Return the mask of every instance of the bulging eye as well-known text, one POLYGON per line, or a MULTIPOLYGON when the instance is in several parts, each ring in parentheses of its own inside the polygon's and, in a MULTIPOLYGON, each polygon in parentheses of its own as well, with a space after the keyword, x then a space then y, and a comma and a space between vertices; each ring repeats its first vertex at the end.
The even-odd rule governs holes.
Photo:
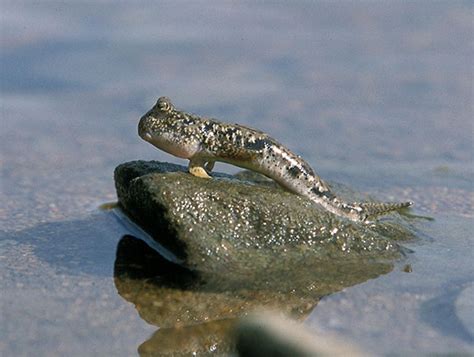
POLYGON ((169 98, 165 97, 160 97, 157 102, 157 106, 161 111, 166 112, 172 111, 174 108, 174 107, 169 98))

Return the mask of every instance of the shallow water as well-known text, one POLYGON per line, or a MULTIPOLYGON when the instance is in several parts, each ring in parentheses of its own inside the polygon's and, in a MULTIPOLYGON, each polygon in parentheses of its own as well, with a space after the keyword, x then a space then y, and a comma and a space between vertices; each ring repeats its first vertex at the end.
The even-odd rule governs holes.
MULTIPOLYGON (((291 4, 141 3, 99 4, 75 2, 1 2, 1 99, 0 286, 0 353, 6 355, 133 354, 158 328, 142 319, 133 305, 119 295, 113 278, 120 239, 129 232, 110 215, 98 210, 98 205, 115 199, 112 171, 119 163, 136 159, 156 159, 182 163, 140 140, 136 132, 138 119, 160 95, 170 96, 179 108, 263 129, 304 157, 322 177, 340 182, 381 199, 414 200, 413 214, 431 217, 434 221, 419 219, 419 240, 407 246, 413 251, 393 272, 324 298, 305 321, 318 331, 332 331, 341 337, 355 340, 363 349, 377 353, 418 352, 474 352, 472 304, 474 274, 472 241, 474 196, 473 189, 472 5, 468 2, 394 2, 390 3, 310 2, 291 4), (412 273, 402 272, 405 264, 412 266, 412 273)), ((216 170, 234 171, 231 167, 218 166, 216 170)))

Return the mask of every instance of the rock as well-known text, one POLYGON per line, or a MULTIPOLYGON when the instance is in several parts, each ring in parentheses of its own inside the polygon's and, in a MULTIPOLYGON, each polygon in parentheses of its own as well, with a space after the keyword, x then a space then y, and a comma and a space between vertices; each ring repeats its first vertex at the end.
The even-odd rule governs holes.
MULTIPOLYGON (((211 181, 190 176, 185 167, 166 163, 137 161, 120 165, 114 173, 120 207, 130 218, 141 226, 159 243, 179 258, 180 264, 169 261, 158 251, 132 236, 124 236, 118 245, 114 274, 116 287, 120 295, 135 305, 141 317, 149 323, 161 327, 157 332, 141 345, 140 351, 146 354, 170 352, 185 353, 216 350, 226 352, 233 350, 232 342, 227 338, 236 318, 262 307, 278 311, 299 320, 307 316, 321 297, 389 272, 402 251, 396 242, 414 237, 406 223, 396 215, 374 226, 352 222, 332 215, 306 199, 285 191, 264 177, 248 172, 236 175, 214 174, 211 181)), ((335 185, 337 192, 351 199, 359 198, 349 191, 335 185)))
POLYGON ((411 235, 408 230, 392 230, 381 224, 372 226, 347 220, 329 213, 307 199, 261 181, 257 183, 222 174, 215 174, 212 180, 197 178, 189 174, 185 167, 167 163, 136 161, 119 165, 114 172, 119 203, 125 212, 165 247, 176 255, 189 269, 202 272, 226 274, 235 271, 250 274, 283 265, 274 263, 284 261, 306 265, 309 261, 320 262, 342 259, 359 261, 368 258, 397 257, 401 249, 393 240, 406 238, 411 235))

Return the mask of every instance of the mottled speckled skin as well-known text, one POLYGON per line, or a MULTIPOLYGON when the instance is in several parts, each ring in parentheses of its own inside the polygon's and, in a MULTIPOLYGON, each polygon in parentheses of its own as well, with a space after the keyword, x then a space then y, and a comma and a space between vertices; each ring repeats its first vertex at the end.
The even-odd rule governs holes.
POLYGON ((194 176, 209 178, 207 172, 211 172, 215 161, 225 162, 261 173, 273 179, 288 190, 306 197, 333 213, 355 221, 366 221, 369 216, 379 215, 394 210, 410 206, 411 202, 399 203, 347 203, 335 196, 329 188, 303 159, 263 132, 240 125, 223 123, 214 119, 204 118, 177 110, 167 97, 160 97, 152 109, 140 119, 138 130, 140 137, 157 147, 175 156, 190 160, 189 170, 194 176))

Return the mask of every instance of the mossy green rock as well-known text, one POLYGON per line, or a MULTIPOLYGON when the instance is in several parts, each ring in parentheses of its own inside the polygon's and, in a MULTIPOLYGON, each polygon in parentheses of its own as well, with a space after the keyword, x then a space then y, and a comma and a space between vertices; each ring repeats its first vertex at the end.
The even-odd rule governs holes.
MULTIPOLYGON (((286 191, 259 177, 250 174, 233 176, 215 173, 213 179, 196 178, 188 173, 185 167, 168 163, 136 161, 119 165, 115 171, 115 180, 119 202, 124 211, 153 237, 182 260, 187 268, 200 272, 225 275, 230 272, 238 272, 252 275, 267 270, 285 271, 285 275, 296 266, 301 268, 308 265, 318 267, 319 263, 339 260, 356 262, 374 258, 393 258, 399 255, 399 246, 393 241, 410 237, 410 231, 391 222, 369 225, 350 221, 331 214, 305 198, 286 191)), ((349 192, 342 192, 343 195, 350 196, 349 192)))

